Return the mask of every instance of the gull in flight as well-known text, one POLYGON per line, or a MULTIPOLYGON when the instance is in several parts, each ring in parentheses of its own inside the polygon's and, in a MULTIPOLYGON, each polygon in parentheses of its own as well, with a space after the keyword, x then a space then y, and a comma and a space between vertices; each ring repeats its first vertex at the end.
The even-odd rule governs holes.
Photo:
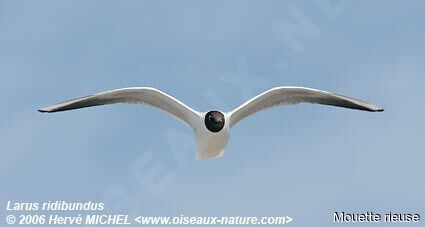
POLYGON ((120 103, 142 104, 152 106, 160 109, 172 115, 185 123, 193 129, 196 139, 197 150, 196 154, 196 158, 200 160, 206 160, 221 157, 230 137, 230 129, 240 121, 245 118, 257 112, 274 106, 305 103, 321 104, 373 112, 381 112, 383 109, 375 105, 351 98, 333 93, 310 88, 285 86, 273 88, 258 95, 247 101, 237 108, 229 112, 224 112, 216 110, 205 112, 196 111, 175 98, 157 89, 148 87, 135 87, 118 89, 104 92, 69 101, 64 102, 41 109, 39 111, 49 113, 102 105, 120 103))

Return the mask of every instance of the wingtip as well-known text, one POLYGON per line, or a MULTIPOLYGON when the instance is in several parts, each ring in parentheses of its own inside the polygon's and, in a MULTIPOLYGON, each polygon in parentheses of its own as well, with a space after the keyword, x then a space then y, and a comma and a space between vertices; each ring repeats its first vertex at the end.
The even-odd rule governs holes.
POLYGON ((47 113, 51 112, 45 109, 40 109, 36 111, 39 111, 37 112, 43 113, 47 113))
POLYGON ((377 108, 373 111, 376 112, 384 112, 384 109, 382 108, 377 108))

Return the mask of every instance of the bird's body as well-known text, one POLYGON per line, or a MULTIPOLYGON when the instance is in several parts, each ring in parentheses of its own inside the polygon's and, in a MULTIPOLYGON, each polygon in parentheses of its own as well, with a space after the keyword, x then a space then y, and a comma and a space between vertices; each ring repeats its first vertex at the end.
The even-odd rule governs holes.
POLYGON ((202 160, 214 159, 223 156, 224 149, 228 142, 230 137, 230 129, 241 120, 259 111, 275 106, 280 105, 295 104, 303 102, 321 104, 375 112, 383 111, 383 109, 371 104, 358 100, 328 92, 309 88, 299 87, 277 87, 269 90, 249 100, 234 110, 229 112, 216 111, 200 112, 194 110, 180 101, 165 93, 153 88, 145 87, 135 87, 133 88, 126 88, 109 91, 53 105, 39 110, 41 112, 56 112, 115 103, 128 103, 143 104, 156 107, 174 116, 188 125, 193 129, 196 139, 197 151, 196 158, 202 160))
MULTIPOLYGON (((208 129, 206 124, 198 124, 198 126, 195 130, 196 143, 197 147, 197 151, 196 158, 199 160, 205 160, 217 158, 223 156, 224 152, 224 149, 228 142, 230 137, 230 130, 229 121, 225 114, 219 111, 213 111, 221 113, 224 117, 224 123, 223 128, 216 132, 211 131, 208 129)), ((200 121, 204 122, 207 118, 207 112, 201 114, 200 121)))

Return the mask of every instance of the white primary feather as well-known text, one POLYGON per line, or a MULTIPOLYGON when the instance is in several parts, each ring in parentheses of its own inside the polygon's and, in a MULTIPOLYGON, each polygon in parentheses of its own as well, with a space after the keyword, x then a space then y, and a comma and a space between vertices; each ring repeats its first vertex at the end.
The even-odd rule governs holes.
POLYGON ((297 104, 302 102, 309 103, 329 105, 375 112, 383 111, 383 109, 375 105, 351 98, 325 91, 302 87, 293 87, 288 86, 284 87, 275 87, 249 100, 234 110, 229 113, 230 117, 230 127, 231 127, 241 120, 259 111, 275 106, 280 105, 297 104))
POLYGON ((146 87, 136 87, 132 88, 126 88, 109 91, 104 92, 69 101, 50 106, 39 110, 41 112, 46 112, 50 113, 55 112, 64 111, 82 108, 102 105, 120 103, 124 103, 143 104, 156 107, 170 114, 189 125, 191 128, 195 129, 197 123, 199 125, 200 113, 194 110, 175 98, 165 93, 154 88, 146 87))

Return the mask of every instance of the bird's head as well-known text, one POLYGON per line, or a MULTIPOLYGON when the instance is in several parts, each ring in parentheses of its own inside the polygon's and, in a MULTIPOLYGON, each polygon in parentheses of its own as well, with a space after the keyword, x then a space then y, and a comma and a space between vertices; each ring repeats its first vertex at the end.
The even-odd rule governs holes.
POLYGON ((209 111, 205 116, 205 125, 210 132, 216 133, 220 131, 224 128, 225 123, 225 119, 224 114, 218 111, 209 111))

